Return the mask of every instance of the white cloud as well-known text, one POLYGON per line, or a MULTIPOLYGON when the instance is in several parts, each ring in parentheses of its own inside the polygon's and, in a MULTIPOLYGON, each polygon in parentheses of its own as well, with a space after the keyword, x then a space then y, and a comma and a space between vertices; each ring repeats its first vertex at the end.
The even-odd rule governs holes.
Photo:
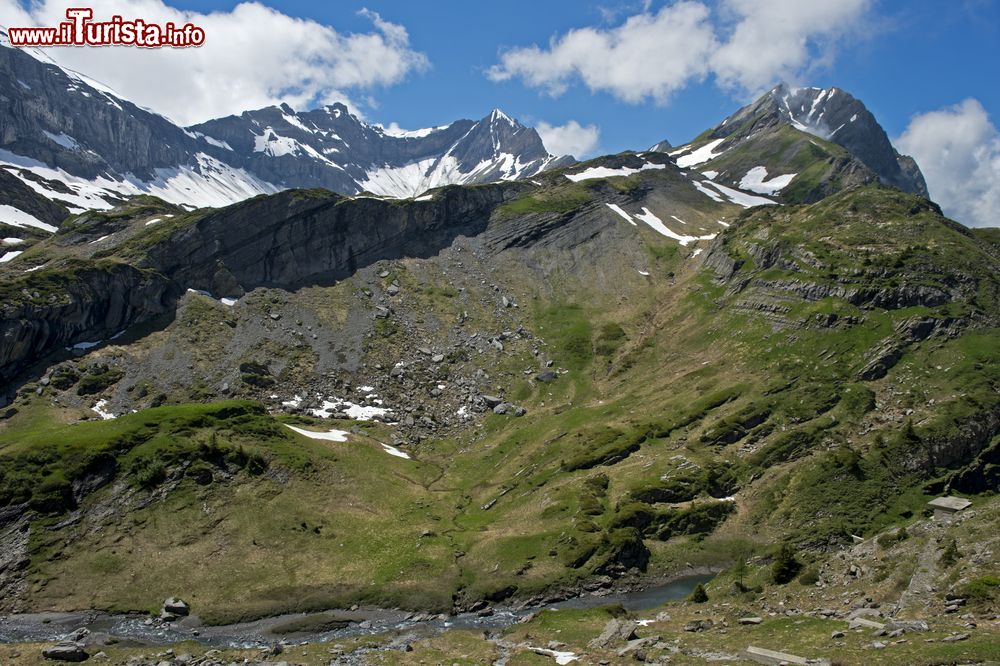
POLYGON ((969 226, 1000 226, 1000 134, 980 102, 970 98, 957 105, 915 116, 903 134, 895 143, 901 151, 914 157, 923 171, 931 197, 940 204, 948 216, 969 226))
POLYGON ((837 38, 857 27, 870 6, 871 0, 838 0, 834 2, 804 2, 800 0, 726 0, 724 7, 736 17, 735 25, 722 46, 712 57, 712 67, 721 86, 740 88, 753 92, 772 86, 779 79, 795 79, 803 68, 809 68, 812 63, 826 60, 831 56, 828 52, 837 38))
POLYGON ((699 2, 681 2, 661 8, 656 14, 644 12, 629 18, 620 26, 609 29, 584 28, 573 30, 551 41, 547 49, 532 46, 512 49, 502 54, 500 63, 488 70, 487 75, 496 82, 520 77, 530 86, 542 88, 554 95, 561 94, 573 80, 579 79, 593 91, 607 91, 628 102, 638 102, 651 98, 661 102, 691 80, 704 77, 708 72, 707 60, 715 45, 708 9, 699 2))
POLYGON ((546 149, 550 153, 558 156, 571 155, 579 159, 591 155, 596 149, 600 135, 599 128, 595 125, 581 126, 576 120, 571 120, 562 125, 555 126, 543 121, 538 122, 535 128, 541 138, 546 149))
POLYGON ((707 5, 695 0, 684 0, 650 12, 648 6, 618 26, 607 28, 579 28, 553 38, 546 49, 536 45, 512 49, 501 54, 499 63, 486 72, 494 82, 520 78, 527 84, 557 96, 578 79, 592 91, 607 92, 626 102, 636 103, 649 99, 664 103, 673 92, 713 74, 719 87, 755 93, 783 79, 794 79, 816 66, 829 62, 840 39, 860 28, 874 0, 839 0, 835 2, 804 2, 800 0, 724 0, 714 16, 707 5))
MULTIPOLYGON (((156 110, 185 125, 285 101, 298 109, 318 102, 349 101, 345 91, 365 93, 376 87, 397 84, 412 72, 428 67, 426 56, 411 49, 407 30, 366 9, 360 12, 374 23, 372 32, 345 34, 311 20, 295 18, 256 2, 243 2, 229 10, 205 14, 172 8, 160 0, 93 0, 94 20, 106 20, 114 14, 160 23, 192 23, 205 29, 207 39, 202 47, 183 49, 145 49, 126 47, 90 48, 47 48, 48 55, 61 64, 107 84, 127 99, 156 110)), ((35 25, 56 25, 65 18, 66 3, 59 0, 43 0, 30 4, 27 17, 17 0, 0 0, 0 16, 11 25, 23 20, 35 25)))

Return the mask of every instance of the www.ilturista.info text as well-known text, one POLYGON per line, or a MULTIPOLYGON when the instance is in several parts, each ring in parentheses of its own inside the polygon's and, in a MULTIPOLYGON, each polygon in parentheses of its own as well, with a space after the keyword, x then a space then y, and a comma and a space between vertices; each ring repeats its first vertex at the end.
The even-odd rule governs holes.
POLYGON ((170 22, 163 24, 148 22, 142 19, 127 20, 118 15, 113 16, 109 21, 92 22, 93 10, 89 8, 68 8, 66 12, 67 21, 62 22, 56 27, 8 27, 9 42, 13 46, 135 46, 148 48, 171 47, 183 48, 201 46, 205 40, 205 30, 190 23, 180 26, 170 22))

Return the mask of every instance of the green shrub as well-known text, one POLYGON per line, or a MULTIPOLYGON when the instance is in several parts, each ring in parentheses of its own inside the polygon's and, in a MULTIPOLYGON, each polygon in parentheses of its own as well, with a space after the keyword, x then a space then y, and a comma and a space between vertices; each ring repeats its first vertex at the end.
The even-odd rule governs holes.
POLYGON ((124 376, 124 372, 119 369, 109 369, 105 366, 89 372, 80 379, 77 389, 78 396, 89 395, 98 393, 119 381, 124 376))
POLYGON ((956 540, 953 537, 948 543, 939 559, 939 564, 946 568, 953 566, 962 556, 962 555, 958 548, 956 540))
POLYGON ((801 564, 797 559, 794 550, 790 544, 786 542, 781 544, 776 554, 772 564, 772 579, 775 584, 786 584, 795 578, 801 568, 801 564))
POLYGON ((876 539, 876 543, 881 547, 887 549, 908 538, 907 528, 903 527, 895 531, 883 534, 876 539))
POLYGON ((693 590, 688 599, 690 602, 697 603, 706 603, 709 599, 707 592, 702 584, 699 583, 693 590))
POLYGON ((965 587, 963 591, 963 596, 978 601, 990 601, 1000 597, 1000 576, 992 575, 987 575, 971 580, 965 587))
POLYGON ((135 483, 141 488, 148 490, 156 487, 166 479, 166 468, 162 461, 144 457, 140 457, 133 461, 130 471, 135 483))
POLYGON ((71 367, 62 367, 54 371, 50 378, 50 384, 55 388, 61 390, 67 390, 77 383, 80 378, 79 373, 71 367))
POLYGON ((798 579, 799 583, 805 586, 811 586, 819 582, 819 569, 815 566, 810 566, 802 571, 798 579))
POLYGON ((611 356, 618 350, 627 339, 625 332, 619 324, 610 322, 603 325, 600 330, 596 339, 595 348, 596 354, 602 356, 611 356))

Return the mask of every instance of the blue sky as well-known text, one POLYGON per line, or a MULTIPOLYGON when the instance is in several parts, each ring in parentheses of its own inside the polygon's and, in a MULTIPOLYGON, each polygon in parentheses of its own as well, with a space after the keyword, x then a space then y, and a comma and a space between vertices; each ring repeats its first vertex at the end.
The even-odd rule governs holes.
MULTIPOLYGON (((838 0, 831 2, 807 0, 510 0, 499 2, 361 0, 236 2, 216 0, 89 0, 97 19, 114 13, 156 21, 191 21, 206 29, 206 44, 199 49, 51 48, 48 55, 113 87, 116 91, 185 125, 284 101, 299 109, 343 100, 367 120, 413 129, 486 116, 494 106, 538 129, 550 151, 583 157, 647 147, 665 138, 677 145, 710 127, 781 79, 795 85, 838 86, 856 95, 872 110, 898 148, 918 159, 933 196, 952 217, 971 225, 1000 226, 1000 136, 994 119, 1000 114, 1000 0, 838 0)), ((0 0, 0 25, 53 25, 63 18, 67 0, 0 0)))
MULTIPOLYGON (((408 30, 412 48, 427 55, 431 66, 398 84, 370 91, 380 107, 363 109, 370 119, 411 128, 440 124, 459 117, 480 118, 496 105, 524 121, 560 124, 570 120, 599 126, 601 153, 643 147, 665 137, 675 142, 689 138, 734 110, 748 98, 745 91, 719 91, 712 79, 688 85, 663 102, 626 103, 603 91, 593 92, 577 84, 556 98, 516 80, 497 83, 486 78, 485 71, 497 62, 499 52, 514 47, 548 44, 549 39, 575 28, 612 26, 642 9, 641 3, 583 2, 576 0, 546 0, 469 3, 452 0, 428 2, 366 0, 362 2, 317 2, 292 1, 265 3, 292 16, 311 18, 343 32, 369 31, 370 21, 356 12, 364 6, 408 30), (617 13, 609 21, 607 10, 617 13)), ((801 84, 841 87, 863 99, 893 138, 903 132, 912 116, 974 97, 995 117, 1000 106, 997 66, 1000 61, 1000 7, 995 1, 918 1, 877 3, 860 31, 843 39, 834 50, 832 62, 802 74, 801 84)), ((197 0, 172 2, 176 7, 201 11, 230 10, 236 3, 197 0)), ((652 4, 651 12, 666 3, 652 4)))

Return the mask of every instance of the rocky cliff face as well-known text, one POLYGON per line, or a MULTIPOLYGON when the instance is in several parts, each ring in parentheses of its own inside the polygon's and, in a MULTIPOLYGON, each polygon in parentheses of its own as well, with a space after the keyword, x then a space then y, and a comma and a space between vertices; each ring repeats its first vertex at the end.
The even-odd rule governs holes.
POLYGON ((259 286, 290 288, 309 282, 327 283, 347 277, 360 268, 383 259, 432 256, 460 235, 474 236, 484 230, 494 207, 514 196, 518 188, 499 186, 473 189, 445 188, 428 201, 401 203, 370 198, 348 199, 320 192, 289 191, 264 199, 252 201, 210 214, 151 249, 144 263, 183 286, 203 289, 219 296, 238 296, 259 286), (240 234, 230 233, 233 228, 242 229, 240 234))
MULTIPOLYGON (((207 215, 149 248, 137 266, 115 262, 71 263, 35 275, 25 274, 7 285, 0 326, 0 376, 9 380, 30 363, 64 347, 107 340, 127 329, 172 311, 177 298, 188 289, 206 290, 217 296, 239 296, 262 285, 290 289, 306 284, 329 284, 379 260, 434 255, 460 235, 475 236, 484 230, 495 207, 518 194, 519 187, 514 184, 472 189, 446 188, 427 201, 403 203, 369 198, 350 199, 322 191, 289 190, 271 197, 251 200, 207 215)), ((104 231, 114 233, 114 227, 102 227, 104 231)))
POLYGON ((74 348, 85 349, 122 333, 134 324, 148 321, 169 311, 180 292, 177 286, 159 274, 116 263, 104 265, 79 265, 27 286, 7 284, 7 291, 19 290, 13 293, 6 293, 0 321, 0 378, 7 381, 29 365, 55 351, 74 348))

